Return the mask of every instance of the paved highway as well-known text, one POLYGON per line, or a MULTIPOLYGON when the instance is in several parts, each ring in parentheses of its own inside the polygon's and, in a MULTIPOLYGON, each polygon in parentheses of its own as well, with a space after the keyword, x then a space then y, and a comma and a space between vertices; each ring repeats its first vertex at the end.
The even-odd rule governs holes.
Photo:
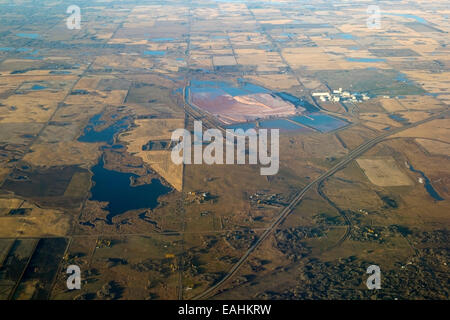
POLYGON ((310 183, 299 192, 296 195, 289 205, 283 209, 279 215, 264 232, 258 240, 252 245, 235 265, 231 269, 225 276, 223 279, 202 293, 194 297, 193 300, 204 299, 209 297, 215 292, 226 282, 235 275, 238 270, 246 261, 252 252, 256 250, 261 244, 273 231, 277 227, 281 224, 284 220, 300 202, 303 198, 307 191, 311 189, 316 184, 335 174, 338 171, 345 167, 350 162, 366 152, 368 150, 388 137, 400 132, 436 119, 444 115, 447 111, 447 110, 426 119, 420 121, 394 130, 383 134, 362 144, 351 152, 337 164, 310 183))

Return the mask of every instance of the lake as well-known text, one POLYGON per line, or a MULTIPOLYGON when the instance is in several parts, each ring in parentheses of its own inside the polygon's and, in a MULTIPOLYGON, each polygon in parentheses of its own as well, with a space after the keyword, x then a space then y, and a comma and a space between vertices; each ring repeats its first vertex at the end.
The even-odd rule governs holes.
POLYGON ((94 116, 90 119, 88 125, 84 128, 83 135, 77 140, 81 142, 86 142, 93 143, 100 142, 113 143, 115 135, 128 127, 128 122, 126 117, 119 120, 114 123, 108 127, 102 130, 98 131, 95 130, 95 127, 104 124, 105 122, 101 120, 102 113, 94 116))
POLYGON ((107 224, 112 224, 112 219, 117 216, 130 210, 145 209, 154 209, 159 205, 158 198, 163 195, 168 194, 172 189, 162 184, 160 180, 156 179, 152 179, 151 183, 138 186, 131 186, 131 179, 139 177, 131 173, 124 173, 105 169, 103 157, 98 164, 91 169, 93 174, 92 180, 94 184, 91 190, 91 200, 103 202, 109 202, 106 208, 109 212, 106 218, 107 224))

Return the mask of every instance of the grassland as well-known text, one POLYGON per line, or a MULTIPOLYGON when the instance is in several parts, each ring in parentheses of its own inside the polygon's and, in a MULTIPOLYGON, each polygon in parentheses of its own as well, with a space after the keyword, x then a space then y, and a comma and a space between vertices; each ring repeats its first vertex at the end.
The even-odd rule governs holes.
POLYGON ((389 2, 389 14, 383 14, 381 29, 369 29, 366 24, 368 0, 352 3, 322 1, 236 2, 212 1, 124 1, 117 2, 79 1, 83 14, 81 30, 68 30, 65 24, 68 2, 0 2, 0 232, 0 299, 191 299, 217 284, 275 221, 299 191, 349 157, 360 146, 376 141, 360 155, 308 189, 299 203, 220 288, 208 297, 219 299, 448 299, 448 239, 450 186, 449 52, 447 7, 440 1, 389 2), (350 125, 324 134, 313 130, 280 134, 280 173, 265 178, 256 165, 174 165, 170 160, 170 137, 174 129, 185 128, 192 131, 193 120, 203 120, 206 127, 215 126, 214 119, 190 109, 185 100, 185 89, 192 80, 238 83, 241 79, 276 92, 285 92, 314 104, 324 114, 345 119, 350 125), (95 169, 101 162, 108 173, 129 175, 126 188, 149 185, 155 179, 172 190, 158 198, 156 207, 127 209, 112 217, 107 202, 92 199, 95 169), (311 95, 315 92, 331 92, 340 88, 351 93, 368 93, 369 101, 320 101, 311 95), (375 263, 383 269, 383 289, 375 293, 365 288, 366 268, 375 263), (67 290, 65 269, 72 264, 81 266, 83 283, 80 292, 67 290), (432 121, 414 124, 440 114, 432 121), (430 193, 430 185, 442 201, 430 193))

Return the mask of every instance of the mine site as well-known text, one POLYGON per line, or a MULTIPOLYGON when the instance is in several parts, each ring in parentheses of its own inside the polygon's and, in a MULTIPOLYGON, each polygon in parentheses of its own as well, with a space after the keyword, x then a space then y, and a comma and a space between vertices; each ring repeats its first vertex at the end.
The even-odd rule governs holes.
POLYGON ((196 0, 26 1, 0 0, 0 300, 415 300, 449 300, 450 155, 450 30, 448 1, 342 1, 196 0), (173 162, 180 145, 192 147, 192 155, 204 161, 173 162), (253 141, 250 133, 268 132, 268 138, 253 141), (238 151, 227 153, 227 143, 238 151), (264 174, 261 168, 278 167, 264 174), (236 133, 225 142, 229 130, 236 133), (216 161, 205 161, 205 154, 216 161))

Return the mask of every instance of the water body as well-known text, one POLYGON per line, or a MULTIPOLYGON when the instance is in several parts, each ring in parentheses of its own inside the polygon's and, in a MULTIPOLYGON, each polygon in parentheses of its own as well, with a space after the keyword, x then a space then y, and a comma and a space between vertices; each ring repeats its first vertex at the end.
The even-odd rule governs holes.
POLYGON ((159 205, 158 198, 163 195, 168 194, 172 189, 162 184, 160 180, 153 178, 150 184, 138 186, 131 186, 131 179, 139 176, 129 173, 124 173, 105 169, 103 157, 100 162, 92 168, 93 175, 92 180, 95 183, 91 189, 91 200, 105 202, 109 202, 106 208, 109 212, 106 218, 107 224, 112 224, 112 219, 117 216, 130 210, 145 209, 154 209, 159 205))
POLYGON ((319 109, 307 101, 297 97, 285 92, 277 92, 279 93, 274 93, 282 99, 293 104, 296 107, 302 107, 306 109, 306 111, 311 112, 317 112, 320 110, 319 109))
POLYGON ((400 123, 405 124, 405 123, 409 123, 409 121, 405 118, 398 114, 391 114, 390 113, 389 118, 400 123))
POLYGON ((336 34, 330 35, 330 38, 333 39, 346 39, 350 40, 358 38, 352 35, 353 34, 343 33, 340 33, 336 34))
POLYGON ((420 23, 424 24, 428 24, 428 23, 425 19, 415 15, 409 14, 390 13, 389 13, 383 12, 384 15, 398 16, 408 18, 413 19, 420 23))
POLYGON ((62 71, 50 71, 50 74, 60 75, 64 75, 71 74, 71 72, 70 71, 66 71, 60 70, 62 71))
POLYGON ((43 90, 47 88, 48 87, 44 86, 41 85, 36 84, 32 86, 31 89, 32 90, 36 91, 43 90))
POLYGON ((27 53, 35 55, 39 53, 38 52, 40 51, 36 50, 32 52, 29 52, 33 50, 34 49, 28 48, 22 48, 4 47, 0 47, 0 51, 7 52, 15 51, 21 53, 27 53))
POLYGON ((292 33, 286 32, 287 33, 282 33, 279 35, 291 38, 295 37, 296 35, 292 33))
POLYGON ((16 36, 18 37, 32 39, 36 39, 40 38, 40 35, 35 33, 17 33, 16 36))
POLYGON ((315 129, 323 133, 329 132, 345 126, 348 124, 346 121, 324 114, 316 113, 311 113, 311 114, 299 116, 295 116, 290 118, 289 119, 315 129))
POLYGON ((220 81, 210 81, 192 80, 188 88, 190 92, 196 93, 205 92, 212 93, 218 96, 226 94, 230 95, 234 97, 237 96, 253 94, 260 93, 271 93, 271 91, 260 86, 249 83, 239 78, 239 82, 237 86, 226 82, 220 81))
POLYGON ((280 129, 281 132, 301 132, 303 133, 312 132, 312 130, 308 128, 304 127, 299 124, 294 123, 285 119, 269 119, 267 120, 263 120, 252 122, 240 123, 229 125, 224 128, 228 129, 232 129, 234 130, 241 129, 245 131, 249 129, 280 129))
POLYGON ((232 130, 240 129, 245 130, 252 129, 256 128, 256 123, 250 122, 246 123, 240 123, 227 126, 226 125, 226 129, 234 129, 232 130))
POLYGON ((415 173, 419 173, 421 175, 425 182, 424 185, 426 190, 431 197, 437 201, 442 201, 445 199, 441 197, 433 187, 431 184, 431 183, 427 176, 421 171, 416 169, 411 165, 409 165, 409 169, 413 172, 415 173))
POLYGON ((115 135, 128 127, 127 117, 121 119, 110 126, 102 130, 98 131, 95 130, 95 127, 101 125, 105 123, 104 121, 100 120, 103 114, 97 114, 91 118, 88 124, 85 128, 82 136, 77 141, 84 142, 94 143, 99 142, 105 142, 110 144, 113 143, 114 137, 115 135))
POLYGON ((152 38, 154 39, 150 39, 150 41, 155 42, 169 42, 174 41, 174 38, 152 38))
POLYGON ((216 40, 223 39, 228 39, 228 36, 224 35, 215 35, 217 36, 212 36, 212 39, 218 39, 216 40))
POLYGON ((258 45, 258 48, 264 50, 268 51, 269 52, 273 52, 274 50, 272 46, 263 44, 262 45, 258 45))
POLYGON ((379 58, 355 58, 347 57, 346 60, 350 62, 367 62, 371 63, 380 62, 385 62, 386 60, 387 59, 379 58))
POLYGON ((166 51, 144 51, 144 55, 160 56, 164 56, 166 53, 166 51))
POLYGON ((415 84, 409 79, 408 79, 406 75, 402 73, 399 72, 396 77, 396 81, 401 82, 412 85, 415 84))
POLYGON ((280 131, 285 132, 292 132, 303 131, 307 132, 312 130, 306 128, 289 121, 285 119, 275 119, 273 120, 268 120, 260 121, 259 124, 259 128, 264 129, 280 129, 280 131))
POLYGON ((26 56, 28 57, 24 57, 21 59, 30 60, 43 60, 43 57, 41 56, 33 57, 35 56, 26 56))

